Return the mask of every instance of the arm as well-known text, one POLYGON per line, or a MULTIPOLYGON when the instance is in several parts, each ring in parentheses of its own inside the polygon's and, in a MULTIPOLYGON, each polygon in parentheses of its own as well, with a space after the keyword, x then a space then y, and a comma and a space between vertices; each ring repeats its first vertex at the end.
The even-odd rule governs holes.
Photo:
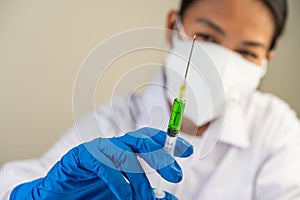
MULTIPOLYGON (((19 185, 12 191, 10 199, 55 199, 60 198, 69 199, 88 198, 111 199, 155 199, 153 191, 149 182, 137 158, 137 154, 142 158, 165 179, 171 182, 176 183, 182 179, 182 171, 178 164, 170 154, 163 149, 163 147, 166 137, 166 133, 155 129, 147 128, 143 128, 134 132, 130 132, 121 137, 103 138, 98 138, 88 142, 78 145, 65 154, 50 170, 45 177, 19 185)), ((178 138, 175 147, 175 156, 186 157, 190 156, 193 152, 192 146, 182 138, 178 138)), ((177 199, 172 195, 167 193, 166 199, 177 199)))
POLYGON ((7 163, 3 165, 0 171, 0 199, 8 199, 11 192, 14 187, 22 183, 30 181, 40 177, 45 176, 48 171, 54 164, 56 162, 70 149, 80 143, 80 141, 76 133, 75 128, 72 128, 62 136, 59 141, 58 141, 44 154, 38 158, 26 160, 14 161, 7 163))
POLYGON ((289 200, 300 199, 300 171, 299 173, 300 165, 300 150, 299 148, 300 144, 299 140, 297 146, 293 145, 283 147, 274 154, 269 157, 266 161, 261 168, 257 178, 255 199, 260 200, 289 200))
MULTIPOLYGON (((3 165, 0 171, 0 199, 8 199, 11 192, 14 187, 22 183, 27 182, 46 175, 46 174, 55 163, 67 152, 72 148, 84 142, 88 141, 97 137, 99 137, 99 130, 97 122, 95 124, 95 113, 91 112, 76 123, 76 125, 71 128, 65 133, 62 136, 50 149, 41 156, 37 158, 26 160, 14 161, 7 163, 3 165), (83 133, 87 133, 84 137, 77 133, 79 129, 83 133)), ((102 122, 101 125, 103 132, 105 132, 107 137, 112 137, 114 133, 115 135, 120 134, 115 130, 115 126, 110 120, 111 111, 106 108, 106 106, 102 106, 97 109, 97 119, 102 122)))
POLYGON ((267 157, 261 165, 258 171, 256 180, 255 199, 258 200, 289 200, 300 199, 300 152, 300 124, 298 119, 294 115, 288 116, 282 114, 285 118, 280 118, 279 123, 275 123, 269 130, 273 129, 273 133, 269 139, 267 146, 271 147, 267 157))

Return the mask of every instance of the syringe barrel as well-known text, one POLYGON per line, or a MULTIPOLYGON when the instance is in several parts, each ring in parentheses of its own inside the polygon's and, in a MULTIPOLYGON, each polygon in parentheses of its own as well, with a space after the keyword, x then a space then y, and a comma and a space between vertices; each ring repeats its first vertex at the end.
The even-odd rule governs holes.
POLYGON ((177 136, 178 132, 179 132, 182 120, 184 110, 185 106, 185 99, 175 98, 173 104, 171 113, 168 126, 167 133, 170 137, 174 137, 177 136))

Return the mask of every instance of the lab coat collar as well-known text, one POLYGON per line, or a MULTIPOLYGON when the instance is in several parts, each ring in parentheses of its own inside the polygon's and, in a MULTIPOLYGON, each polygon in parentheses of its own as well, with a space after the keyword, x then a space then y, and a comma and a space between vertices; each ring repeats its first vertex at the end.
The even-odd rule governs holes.
MULTIPOLYGON (((246 120, 243 113, 242 105, 241 103, 237 103, 234 105, 232 105, 227 108, 226 109, 224 117, 223 126, 223 131, 219 140, 221 142, 235 146, 241 148, 248 148, 250 144, 249 132, 249 128, 246 122, 246 120)), ((222 122, 218 122, 216 123, 220 123, 222 122)))
MULTIPOLYGON (((245 148, 249 147, 249 130, 244 116, 242 107, 242 103, 237 103, 226 108, 225 115, 211 122, 210 127, 223 127, 222 130, 215 130, 217 131, 221 131, 220 136, 217 141, 234 146, 240 148, 245 148)), ((141 98, 140 105, 137 106, 144 110, 147 108, 152 108, 155 106, 160 105, 164 112, 164 117, 160 120, 164 120, 168 123, 170 112, 166 95, 165 96, 164 81, 164 77, 162 71, 156 74, 156 75, 149 85, 139 98, 141 98)), ((139 124, 143 125, 147 125, 150 119, 147 115, 142 114, 137 119, 139 124)), ((167 127, 156 126, 151 124, 155 128, 159 128, 166 129, 167 127)), ((206 131, 207 134, 210 131, 206 131)))

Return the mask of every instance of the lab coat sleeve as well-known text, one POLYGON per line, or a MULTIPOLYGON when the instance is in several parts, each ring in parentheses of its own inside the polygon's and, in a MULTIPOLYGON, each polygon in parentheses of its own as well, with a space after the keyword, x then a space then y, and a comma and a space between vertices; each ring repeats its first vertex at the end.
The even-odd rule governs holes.
MULTIPOLYGON (((103 135, 99 135, 99 125, 95 119, 95 113, 93 112, 80 119, 78 123, 63 135, 48 151, 38 158, 34 159, 15 161, 10 162, 3 165, 0 171, 0 199, 9 199, 10 194, 14 187, 22 183, 27 182, 42 177, 44 177, 54 164, 67 152, 72 148, 82 143, 103 135), (77 133, 80 129, 81 134, 77 133)), ((104 107, 97 108, 96 115, 101 123, 101 129, 107 134, 103 137, 110 137, 116 134, 113 123, 111 123, 111 115, 109 109, 104 107)))
POLYGON ((56 142, 54 146, 50 148, 47 152, 38 158, 25 160, 15 161, 9 162, 3 165, 0 171, 0 199, 9 199, 10 194, 13 189, 18 185, 22 183, 30 181, 46 175, 49 170, 61 157, 63 155, 71 148, 79 143, 79 141, 74 128, 72 128, 61 137, 59 141, 56 142))
POLYGON ((300 124, 295 114, 291 111, 283 110, 278 119, 273 121, 273 124, 269 128, 270 134, 267 140, 266 147, 270 147, 268 155, 262 163, 257 173, 255 195, 255 200, 293 200, 300 199, 300 150, 300 124))
MULTIPOLYGON (((116 125, 110 104, 107 104, 96 109, 96 111, 90 113, 81 119, 68 131, 44 154, 40 157, 35 159, 16 161, 10 162, 3 165, 0 171, 0 199, 9 199, 10 193, 17 185, 42 177, 44 177, 54 164, 66 153, 72 148, 84 142, 86 142, 98 137, 111 137, 120 135, 124 133, 124 131, 120 131, 116 125)), ((127 102, 125 97, 119 97, 113 112, 121 112, 122 105, 127 102)), ((124 119, 124 114, 120 117, 124 119)))

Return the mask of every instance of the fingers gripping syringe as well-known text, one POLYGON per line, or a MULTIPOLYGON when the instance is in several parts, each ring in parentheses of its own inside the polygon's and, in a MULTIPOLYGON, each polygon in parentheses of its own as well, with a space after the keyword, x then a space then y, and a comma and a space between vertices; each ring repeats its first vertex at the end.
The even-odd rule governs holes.
MULTIPOLYGON (((165 143, 164 148, 167 151, 172 155, 173 155, 176 141, 176 138, 179 132, 182 120, 184 110, 185 106, 185 102, 184 98, 186 89, 186 81, 189 68, 194 45, 196 39, 196 35, 194 35, 190 52, 183 81, 184 82, 180 85, 178 97, 174 99, 174 100, 170 117, 167 131, 167 135, 165 143)), ((162 188, 163 186, 163 181, 161 177, 160 177, 158 181, 158 184, 156 189, 155 190, 155 194, 156 198, 160 199, 165 197, 165 193, 162 188)))

